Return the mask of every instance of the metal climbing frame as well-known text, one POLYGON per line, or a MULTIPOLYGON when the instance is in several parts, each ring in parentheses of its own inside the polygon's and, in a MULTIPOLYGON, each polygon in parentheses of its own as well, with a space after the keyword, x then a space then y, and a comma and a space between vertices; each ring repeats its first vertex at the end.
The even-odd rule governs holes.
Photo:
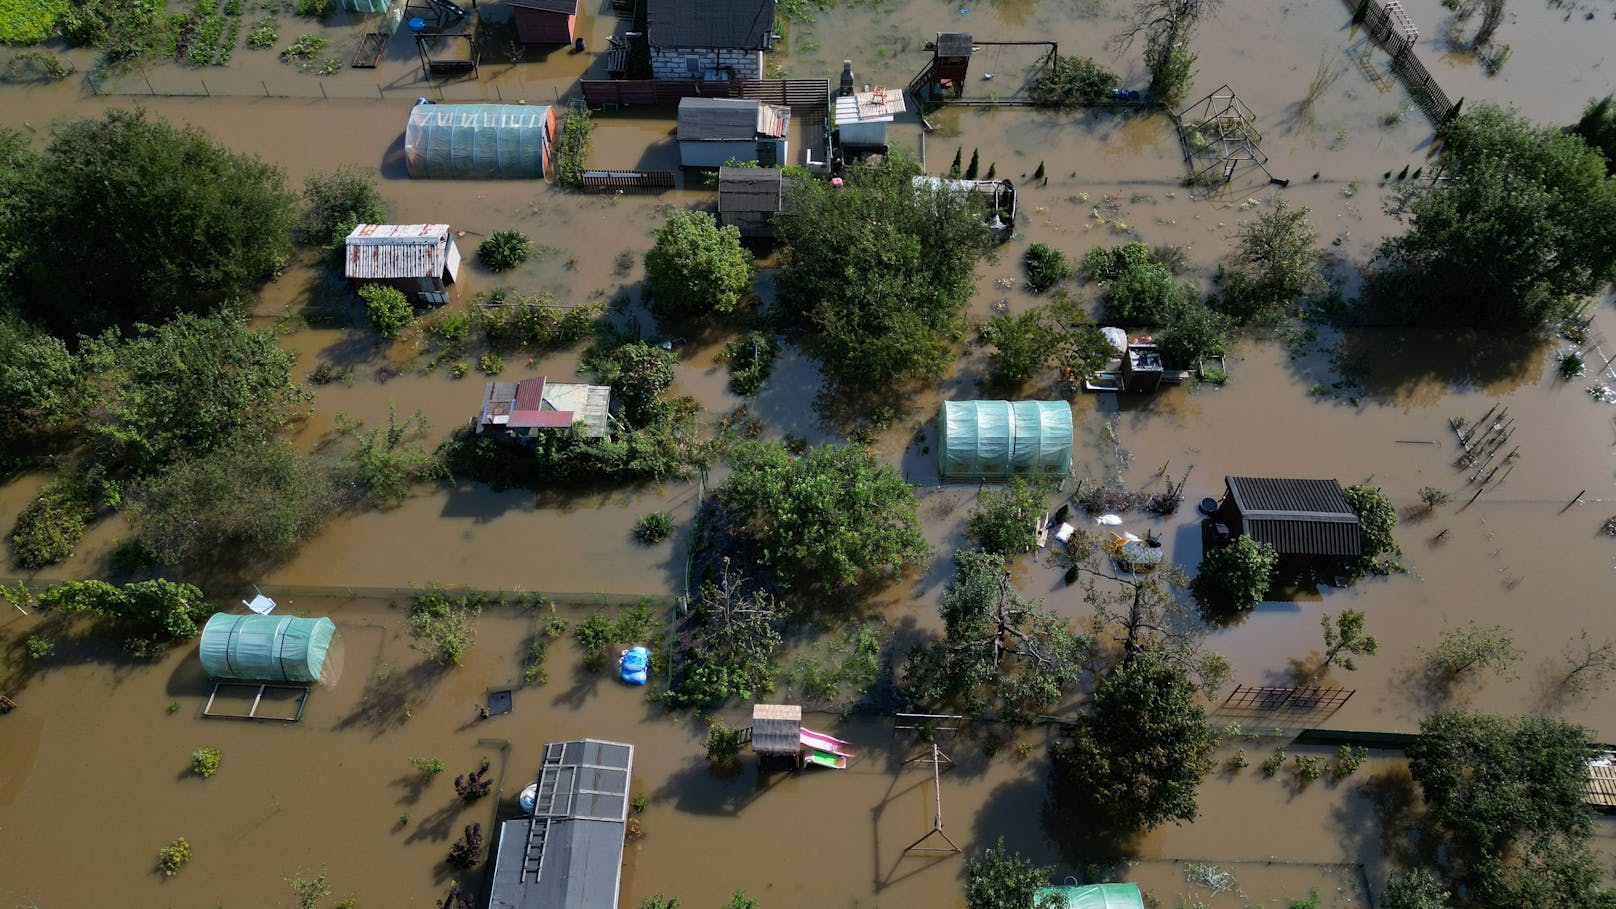
POLYGON ((1312 686, 1278 687, 1237 685, 1222 705, 1222 709, 1268 710, 1284 709, 1333 711, 1344 705, 1354 693, 1356 689, 1331 688, 1312 686))
POLYGON ((1268 157, 1260 148, 1262 136, 1255 126, 1255 116, 1229 85, 1225 84, 1179 113, 1175 118, 1192 185, 1213 185, 1229 182, 1238 171, 1255 165, 1271 178, 1266 166, 1268 157))

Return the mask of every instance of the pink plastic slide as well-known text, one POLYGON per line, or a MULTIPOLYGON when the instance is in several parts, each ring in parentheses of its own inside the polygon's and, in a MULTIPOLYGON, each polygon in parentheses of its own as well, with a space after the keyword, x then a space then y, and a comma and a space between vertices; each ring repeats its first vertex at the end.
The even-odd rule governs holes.
POLYGON ((802 745, 817 750, 840 756, 851 756, 851 752, 847 750, 850 743, 804 728, 800 728, 800 741, 802 745))

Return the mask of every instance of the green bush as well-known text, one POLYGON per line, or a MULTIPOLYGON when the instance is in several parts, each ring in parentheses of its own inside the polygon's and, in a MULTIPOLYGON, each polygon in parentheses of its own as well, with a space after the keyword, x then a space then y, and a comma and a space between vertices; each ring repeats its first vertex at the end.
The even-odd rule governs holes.
POLYGON ((1010 555, 1032 551, 1035 545, 1034 528, 1036 521, 1046 513, 1046 490, 1041 486, 1018 477, 1012 479, 1000 490, 985 490, 979 494, 977 503, 967 519, 966 534, 976 544, 987 551, 1010 555))
POLYGON ((1241 536, 1232 543, 1209 550, 1203 556, 1198 573, 1192 584, 1192 589, 1197 599, 1205 608, 1222 613, 1249 611, 1261 602, 1272 582, 1278 561, 1277 551, 1270 544, 1257 542, 1248 536, 1241 536))
POLYGON ((94 516, 94 511, 86 491, 77 480, 58 478, 47 485, 36 498, 25 507, 18 517, 11 538, 14 557, 18 565, 28 570, 37 570, 70 558, 85 532, 87 524, 94 516))
POLYGON ((0 0, 0 44, 13 45, 30 45, 42 43, 47 40, 55 33, 58 16, 68 7, 68 0, 0 0))
POLYGON ((706 747, 707 760, 714 765, 724 765, 732 763, 738 758, 742 745, 740 731, 729 726, 721 721, 714 719, 710 724, 706 747))
POLYGON ((674 211, 655 233, 655 242, 644 258, 652 310, 660 320, 679 317, 698 318, 712 314, 734 313, 752 290, 753 276, 752 256, 741 246, 739 230, 733 226, 719 227, 711 214, 698 211, 674 211))
POLYGON ((1166 366, 1182 369, 1194 369, 1203 357, 1222 353, 1230 325, 1228 317, 1194 300, 1187 300, 1169 309, 1161 329, 1155 337, 1166 366))
POLYGON ((1105 299, 1103 310, 1107 321, 1130 326, 1149 326, 1162 325, 1175 307, 1194 305, 1196 294, 1193 288, 1175 282, 1170 271, 1164 266, 1152 262, 1129 265, 1113 282, 1105 299))
POLYGON ((191 853, 190 845, 184 837, 179 837, 170 844, 161 848, 158 855, 158 866, 165 877, 174 875, 188 862, 191 853))
POLYGON ((579 187, 582 183, 582 174, 587 168, 587 161, 591 146, 592 134, 592 121, 590 112, 586 106, 580 104, 569 107, 560 120, 554 160, 554 166, 557 183, 562 186, 579 187))
POLYGON ((1155 261, 1150 247, 1140 241, 1109 248, 1095 246, 1085 255, 1079 264, 1078 271, 1087 281, 1107 281, 1116 279, 1131 267, 1149 264, 1155 261))
POLYGON ((54 652, 55 642, 53 638, 42 632, 37 632, 27 637, 25 645, 30 660, 39 661, 44 659, 54 652))
POLYGON ((86 613, 92 615, 131 652, 139 656, 154 656, 171 642, 192 638, 199 632, 199 624, 213 611, 197 586, 159 579, 119 585, 97 580, 58 583, 39 596, 38 603, 41 609, 67 615, 86 613))
POLYGON ((1058 250, 1040 243, 1030 245, 1024 256, 1024 263, 1027 273, 1027 284, 1036 293, 1041 293, 1072 277, 1075 271, 1069 260, 1058 250))
POLYGON ((1361 484, 1346 487, 1342 493, 1348 505, 1359 517, 1361 537, 1361 552, 1349 565, 1349 570, 1355 575, 1369 574, 1381 575, 1400 570, 1402 552, 1392 533, 1398 521, 1396 509, 1380 489, 1361 484))
POLYGON ((1111 90, 1121 82, 1118 76, 1102 68, 1091 59, 1072 56, 1057 55, 1048 67, 1039 73, 1029 87, 1029 95, 1034 104, 1065 109, 1103 104, 1111 100, 1111 90))
POLYGON ((671 536, 674 530, 674 523, 671 514, 664 512, 656 512, 644 516, 636 522, 633 533, 636 539, 642 543, 649 545, 659 543, 671 536))
POLYGON ((434 757, 422 757, 416 756, 408 759, 412 767, 421 774, 423 780, 429 781, 446 770, 446 765, 441 759, 434 757))
POLYGON ((331 0, 295 0, 294 11, 297 15, 302 16, 323 19, 331 13, 331 0))
POLYGON ((365 303, 368 319, 379 336, 389 340, 396 339, 413 320, 414 315, 413 308, 404 294, 396 288, 379 284, 368 284, 359 288, 359 294, 365 303))
POLYGON ((592 334, 595 323, 603 311, 602 303, 595 301, 564 307, 548 292, 530 296, 510 296, 498 291, 486 305, 476 305, 470 318, 492 347, 503 349, 513 344, 540 351, 570 347, 592 334))
POLYGON ((522 232, 514 230, 499 230, 491 233, 479 244, 477 255, 482 264, 493 272, 501 272, 517 267, 529 257, 532 251, 531 242, 522 232))
MULTIPOLYGON (((6 80, 12 82, 59 81, 66 78, 75 71, 75 67, 52 52, 34 49, 19 53, 8 61, 5 71, 6 80)), ((5 0, 0 0, 1 6, 5 0)))
POLYGON ((210 747, 204 747, 191 752, 191 769, 193 774, 206 778, 211 777, 218 769, 221 758, 221 753, 218 749, 210 747))
POLYGON ((616 639, 617 626, 602 613, 595 613, 574 628, 574 636, 583 654, 583 668, 591 672, 598 672, 605 667, 609 648, 616 639))
POLYGON ((743 397, 751 397, 757 395, 772 372, 773 363, 779 351, 780 345, 773 335, 755 331, 727 343, 719 356, 729 362, 731 374, 728 385, 730 392, 743 397))
POLYGON ((504 366, 503 360, 496 351, 487 351, 480 355, 478 365, 479 371, 489 376, 496 376, 503 372, 504 366))
MULTIPOLYGON (((355 165, 343 165, 333 171, 313 174, 306 178, 303 193, 303 210, 299 231, 301 241, 306 244, 336 250, 344 248, 346 238, 358 224, 378 224, 386 222, 387 208, 370 171, 355 165)), ((273 43, 273 24, 270 20, 268 40, 273 43)), ((249 41, 261 34, 256 27, 249 41)))
POLYGON ((423 652, 440 665, 445 667, 459 665, 465 650, 473 644, 475 639, 475 623, 485 604, 485 599, 479 594, 465 594, 457 597, 451 596, 440 586, 433 585, 416 593, 410 612, 409 621, 411 634, 416 643, 411 646, 423 652))

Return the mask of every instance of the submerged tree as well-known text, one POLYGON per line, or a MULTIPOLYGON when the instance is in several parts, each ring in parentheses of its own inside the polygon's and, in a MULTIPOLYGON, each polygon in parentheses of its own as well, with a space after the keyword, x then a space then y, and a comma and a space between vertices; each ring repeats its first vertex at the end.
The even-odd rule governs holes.
POLYGON ((1607 909, 1616 904, 1616 893, 1603 886, 1601 869, 1589 851, 1593 817, 1585 801, 1590 734, 1581 727, 1542 717, 1511 718, 1451 712, 1436 714, 1422 721, 1420 737, 1408 749, 1410 768, 1449 857, 1436 869, 1457 892, 1465 893, 1465 904, 1483 909, 1516 909, 1525 905, 1607 909))
POLYGON ((1088 809, 1094 822, 1118 832, 1147 831, 1163 823, 1194 820, 1197 815, 1196 790, 1202 778, 1212 769, 1215 739, 1195 687, 1184 672, 1156 654, 1139 653, 1126 658, 1098 683, 1090 711, 1080 718, 1071 744, 1055 746, 1053 778, 1058 799, 1074 799, 1077 805, 1088 809))
POLYGON ((917 704, 960 710, 971 715, 994 715, 1006 724, 1024 724, 1060 702, 1081 677, 1090 642, 1072 630, 1065 620, 1040 602, 1028 600, 1013 586, 1002 555, 978 550, 961 550, 955 554, 955 577, 946 590, 939 608, 945 626, 944 639, 911 650, 904 670, 903 687, 910 700, 917 704))
POLYGON ((682 675, 664 697, 671 705, 704 707, 719 704, 733 697, 747 700, 768 694, 774 688, 775 655, 781 644, 782 609, 775 598, 749 581, 725 559, 716 579, 704 584, 695 605, 688 644, 683 645, 682 675))
POLYGON ((1160 101, 1173 106, 1182 100, 1188 85, 1195 56, 1188 50, 1191 35, 1200 21, 1215 12, 1222 0, 1138 0, 1128 25, 1111 40, 1115 49, 1126 50, 1137 40, 1142 38, 1144 42, 1144 62, 1151 75, 1150 94, 1160 101))
POLYGON ((1353 671, 1357 668, 1354 657, 1362 655, 1374 655, 1378 650, 1378 640, 1364 632, 1365 614, 1359 610, 1345 609, 1332 622, 1329 616, 1320 616, 1325 648, 1319 669, 1321 673, 1332 665, 1340 665, 1343 670, 1353 671))
POLYGON ((778 278, 780 313, 807 336, 807 349, 821 362, 825 376, 841 391, 896 396, 910 380, 939 378, 953 360, 951 348, 964 331, 963 310, 974 288, 975 265, 994 248, 980 194, 918 189, 910 181, 920 170, 910 158, 896 154, 878 165, 848 167, 844 186, 832 187, 823 181, 797 180, 790 183, 791 203, 776 221, 776 234, 784 249, 784 266, 778 278))
POLYGON ((1605 159, 1579 136, 1536 125, 1516 114, 1482 104, 1446 124, 1440 162, 1444 180, 1418 183, 1398 191, 1388 211, 1410 225, 1407 233, 1382 242, 1367 290, 1389 316, 1414 323, 1484 327, 1493 330, 1533 329, 1561 315, 1573 299, 1596 292, 1616 275, 1616 179, 1607 174, 1605 159))
POLYGON ((735 452, 733 473, 717 493, 734 533, 752 545, 759 565, 781 586, 803 588, 854 585, 896 573, 919 560, 928 549, 920 528, 914 492, 894 468, 853 446, 821 445, 796 458, 780 444, 748 443, 735 452))
POLYGON ((965 895, 967 909, 1058 909, 1066 904, 1063 898, 1052 894, 1034 906, 1034 895, 1038 889, 1047 885, 1055 870, 1049 866, 1039 866, 1017 853, 1007 849, 1002 835, 994 847, 967 858, 965 895))
POLYGON ((1164 565, 1145 575, 1113 571, 1108 557, 1088 540, 1076 538, 1068 548, 1078 573, 1089 575, 1085 587, 1085 599, 1092 611, 1096 641, 1108 640, 1120 649, 1125 659, 1147 653, 1184 672, 1209 694, 1219 689, 1227 680, 1229 668, 1226 658, 1204 647, 1207 627, 1186 591, 1190 583, 1175 566, 1164 565))
POLYGON ((1262 601, 1274 579, 1278 562, 1278 553, 1272 545, 1257 541, 1245 534, 1232 543, 1211 549, 1204 554, 1192 587, 1196 597, 1204 607, 1219 613, 1248 612, 1262 601))
POLYGON ((1616 174, 1616 98, 1608 94, 1602 98, 1590 101, 1578 123, 1570 128, 1571 132, 1581 137, 1590 147, 1603 153, 1607 174, 1616 174))
POLYGON ((1298 300, 1321 289, 1324 284, 1316 232, 1307 219, 1308 208, 1291 208, 1282 197, 1275 197, 1273 206, 1241 229, 1232 267, 1223 272, 1223 287, 1216 304, 1241 323, 1271 324, 1295 314, 1298 300))
POLYGON ((26 231, 32 239, 19 269, 26 307, 61 336, 142 322, 158 323, 180 312, 202 313, 249 292, 283 268, 298 214, 297 197, 286 188, 282 171, 251 156, 231 152, 194 127, 178 127, 140 111, 111 110, 101 118, 72 120, 56 130, 29 193, 26 231))
POLYGON ((1353 575, 1384 575, 1401 569, 1400 561, 1402 552, 1392 533, 1398 522, 1396 509, 1381 489, 1365 484, 1355 484, 1342 491, 1347 504, 1358 517, 1360 532, 1360 554, 1352 559, 1347 567, 1353 575))
POLYGON ((652 308, 660 320, 672 317, 697 317, 734 312, 752 288, 753 272, 752 256, 741 246, 739 230, 733 226, 720 227, 709 213, 677 211, 671 214, 663 225, 655 231, 655 242, 644 258, 652 308))

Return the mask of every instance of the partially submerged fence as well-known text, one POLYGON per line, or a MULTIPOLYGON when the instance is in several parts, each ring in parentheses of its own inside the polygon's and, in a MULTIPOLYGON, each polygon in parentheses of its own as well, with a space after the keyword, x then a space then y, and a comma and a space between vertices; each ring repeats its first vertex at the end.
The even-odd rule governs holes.
POLYGON ((1434 123, 1439 124, 1449 116, 1455 106, 1417 55, 1414 47, 1420 34, 1398 0, 1389 0, 1383 5, 1377 0, 1346 0, 1354 9, 1354 21, 1363 24, 1372 38, 1391 55, 1391 70, 1402 78, 1414 100, 1434 123))
POLYGON ((793 108, 825 108, 829 98, 829 81, 821 79, 795 80, 582 80, 580 84, 585 102, 591 107, 639 105, 668 106, 676 105, 683 97, 742 98, 783 105, 793 108))

